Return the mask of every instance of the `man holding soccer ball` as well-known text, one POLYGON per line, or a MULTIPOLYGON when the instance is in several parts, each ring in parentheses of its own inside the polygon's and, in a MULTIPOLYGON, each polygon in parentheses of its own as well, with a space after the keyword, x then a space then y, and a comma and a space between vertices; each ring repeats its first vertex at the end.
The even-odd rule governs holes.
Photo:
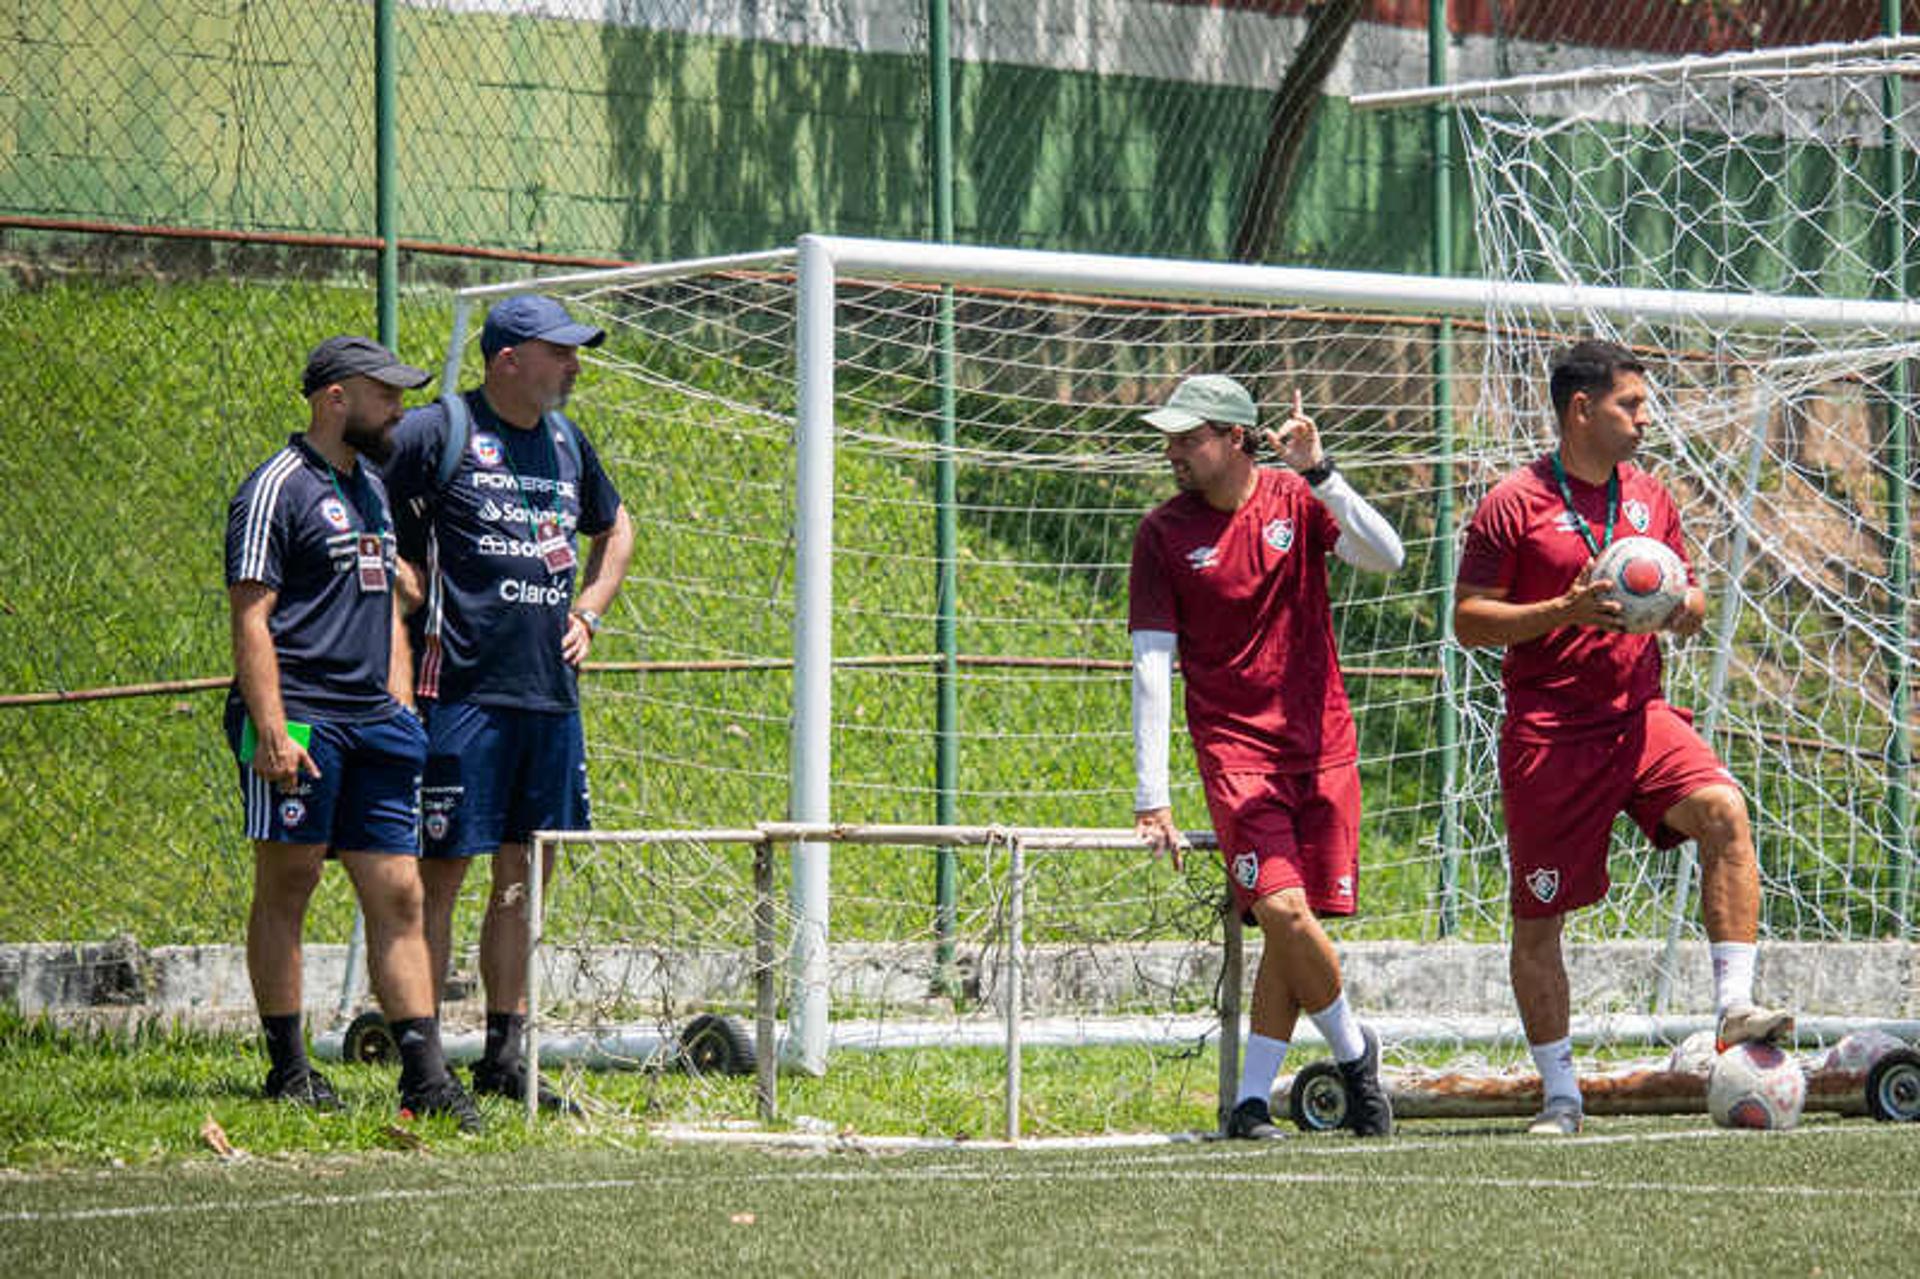
POLYGON ((1299 1014, 1304 1011, 1326 1040, 1347 1084, 1347 1127, 1360 1136, 1385 1136, 1392 1128, 1392 1107, 1378 1079, 1378 1040, 1360 1026, 1344 995, 1339 960, 1317 917, 1352 914, 1357 906, 1359 787, 1356 733, 1343 686, 1331 623, 1327 571, 1329 552, 1367 571, 1392 572, 1404 556, 1395 530, 1338 474, 1296 392, 1291 414, 1278 429, 1256 434, 1257 412, 1250 394, 1230 377, 1188 377, 1147 421, 1166 436, 1164 452, 1181 493, 1149 512, 1136 535, 1130 578, 1137 831, 1178 867, 1182 841, 1169 807, 1168 757, 1172 661, 1177 646, 1185 679, 1187 718, 1210 811, 1238 909, 1263 932, 1241 1081, 1226 1135, 1255 1141, 1278 1138, 1268 1103, 1299 1014), (1254 460, 1258 437, 1275 449, 1286 468, 1262 468, 1254 460))
MULTIPOLYGON (((1566 913, 1602 900, 1608 888, 1607 857, 1613 819, 1622 810, 1663 850, 1693 838, 1699 847, 1703 912, 1711 950, 1719 1045, 1780 1038, 1792 1030, 1791 1014, 1756 1006, 1752 994, 1759 906, 1759 877, 1747 808, 1733 776, 1691 725, 1691 716, 1662 699, 1662 652, 1654 634, 1628 634, 1613 583, 1593 572, 1595 561, 1615 537, 1649 535, 1686 558, 1677 508, 1661 482, 1631 464, 1650 423, 1645 368, 1625 347, 1583 340, 1556 356, 1549 385, 1561 440, 1558 449, 1504 478, 1482 500, 1469 527, 1458 575, 1454 620, 1455 637, 1465 646, 1502 646, 1506 711, 1499 756, 1511 871, 1511 980, 1545 1098, 1530 1132, 1562 1136, 1580 1131, 1583 1109, 1571 1052, 1569 986, 1560 946, 1566 913)), ((1688 590, 1661 628, 1685 637, 1701 629, 1706 599, 1687 571, 1688 590)))

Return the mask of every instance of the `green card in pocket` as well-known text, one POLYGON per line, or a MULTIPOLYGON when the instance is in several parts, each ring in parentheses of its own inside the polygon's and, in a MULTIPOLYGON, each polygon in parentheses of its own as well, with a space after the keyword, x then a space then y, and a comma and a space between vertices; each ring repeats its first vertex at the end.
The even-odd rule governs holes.
MULTIPOLYGON (((239 759, 242 764, 250 764, 257 750, 258 740, 254 724, 250 717, 243 721, 239 747, 239 759)), ((308 723, 288 720, 286 726, 289 737, 304 750, 310 747, 312 729, 308 723)))

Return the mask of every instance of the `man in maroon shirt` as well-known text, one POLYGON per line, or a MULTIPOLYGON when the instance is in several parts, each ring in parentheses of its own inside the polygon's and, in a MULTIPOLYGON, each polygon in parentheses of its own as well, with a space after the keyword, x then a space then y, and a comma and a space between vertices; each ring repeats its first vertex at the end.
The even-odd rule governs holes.
POLYGON ((1268 1103, 1300 1012, 1305 1011, 1328 1043, 1348 1087, 1347 1126, 1362 1137, 1390 1134, 1393 1112, 1378 1079, 1378 1038, 1360 1026, 1345 1000, 1338 957, 1317 918, 1356 910, 1360 792, 1355 731, 1340 672, 1329 605, 1326 555, 1331 551, 1358 568, 1391 573, 1404 555, 1396 532, 1337 473, 1296 393, 1292 413, 1278 429, 1260 433, 1290 470, 1255 464, 1257 412, 1248 391, 1230 378, 1210 375, 1186 379, 1147 421, 1166 435, 1165 452, 1181 493, 1149 512, 1136 535, 1130 578, 1137 831, 1157 849, 1179 859, 1182 841, 1171 815, 1167 766, 1173 654, 1177 645, 1185 682, 1187 719, 1212 820, 1238 907, 1264 936, 1237 1103, 1228 1121, 1228 1136, 1256 1140, 1278 1138, 1268 1103))
MULTIPOLYGON (((1499 759, 1511 868, 1511 981, 1543 1087, 1544 1106, 1528 1130, 1545 1136, 1576 1133, 1584 1114, 1571 1054, 1569 987, 1560 947, 1565 914, 1600 900, 1608 889, 1607 858, 1613 817, 1624 810, 1660 849, 1694 839, 1700 849, 1702 907, 1711 948, 1719 1044, 1783 1037, 1793 1029, 1791 1014, 1755 1006, 1752 996, 1760 879, 1745 801, 1732 775, 1691 726, 1691 716, 1661 697, 1661 648, 1655 635, 1624 633, 1612 582, 1592 577, 1593 561, 1615 536, 1653 536, 1687 559, 1676 507, 1661 482, 1631 464, 1650 422, 1645 368, 1624 346, 1585 340, 1559 354, 1549 386, 1559 426, 1560 448, 1504 478, 1481 502, 1469 527, 1457 581, 1454 629, 1462 646, 1506 646, 1502 673, 1507 706, 1499 759)), ((1683 637, 1701 629, 1706 602, 1689 569, 1690 590, 1663 627, 1683 637)))

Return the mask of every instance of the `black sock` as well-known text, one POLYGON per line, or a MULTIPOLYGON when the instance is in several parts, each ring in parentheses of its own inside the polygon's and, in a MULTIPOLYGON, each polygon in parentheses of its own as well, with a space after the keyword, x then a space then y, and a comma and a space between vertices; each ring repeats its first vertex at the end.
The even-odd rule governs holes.
POLYGON ((272 1070, 283 1074, 306 1064, 306 1055, 302 1032, 301 1014, 297 1013, 269 1017, 264 1015, 260 1019, 272 1070))
POLYGON ((449 1072, 444 1057, 437 1018, 423 1017, 390 1022, 390 1028, 402 1059, 400 1088, 404 1092, 447 1076, 449 1072))
POLYGON ((524 1014, 489 1012, 486 1019, 486 1039, 483 1058, 489 1065, 502 1070, 509 1070, 517 1066, 521 1059, 525 1019, 524 1014))

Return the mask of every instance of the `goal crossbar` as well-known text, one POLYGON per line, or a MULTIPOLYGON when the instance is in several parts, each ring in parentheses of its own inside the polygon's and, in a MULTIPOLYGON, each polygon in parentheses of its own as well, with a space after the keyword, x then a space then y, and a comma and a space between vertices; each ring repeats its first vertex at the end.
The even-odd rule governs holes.
POLYGON ((1450 85, 1429 85, 1354 95, 1347 102, 1352 109, 1366 111, 1522 97, 1557 91, 1603 88, 1624 84, 1661 83, 1682 79, 1697 81, 1752 72, 1787 71, 1810 67, 1830 67, 1845 59, 1849 74, 1900 73, 1901 67, 1864 65, 1875 59, 1891 59, 1920 52, 1920 36, 1891 36, 1851 42, 1836 42, 1717 55, 1695 55, 1659 62, 1585 68, 1571 71, 1465 81, 1450 85))
POLYGON ((1241 303, 1291 303, 1342 308, 1385 308, 1412 314, 1483 314, 1493 305, 1572 319, 1607 313, 1650 321, 1686 322, 1727 329, 1777 329, 1785 325, 1816 331, 1869 329, 1893 333, 1920 333, 1920 304, 1907 301, 1524 282, 1208 262, 808 235, 801 238, 802 292, 811 267, 835 277, 859 273, 921 283, 1047 289, 1241 303))

